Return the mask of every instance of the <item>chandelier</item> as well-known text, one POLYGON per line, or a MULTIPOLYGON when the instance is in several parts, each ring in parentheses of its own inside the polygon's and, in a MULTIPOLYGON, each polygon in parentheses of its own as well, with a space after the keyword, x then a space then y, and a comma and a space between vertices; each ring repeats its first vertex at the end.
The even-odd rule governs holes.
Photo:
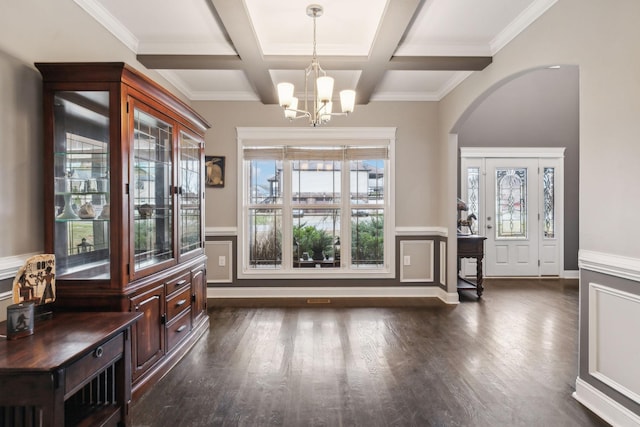
POLYGON ((328 122, 333 115, 347 115, 354 111, 355 99, 355 90, 344 90, 340 92, 341 113, 332 113, 332 96, 334 79, 326 75, 326 73, 321 67, 318 60, 316 50, 316 18, 323 15, 323 6, 315 4, 310 4, 305 11, 309 17, 313 18, 313 53, 311 63, 305 70, 304 110, 298 108, 298 99, 294 95, 294 84, 286 82, 277 84, 279 104, 284 110, 285 117, 291 120, 307 117, 310 125, 314 127, 328 122), (309 86, 312 86, 311 95, 309 86))

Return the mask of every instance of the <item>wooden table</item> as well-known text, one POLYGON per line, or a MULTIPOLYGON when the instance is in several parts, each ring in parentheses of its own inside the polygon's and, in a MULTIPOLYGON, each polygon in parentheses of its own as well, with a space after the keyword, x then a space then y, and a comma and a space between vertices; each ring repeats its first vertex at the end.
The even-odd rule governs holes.
MULTIPOLYGON (((0 425, 26 426, 103 425, 127 425, 129 404, 131 400, 131 326, 143 314, 114 312, 105 313, 95 312, 91 313, 55 313, 53 318, 36 323, 33 335, 14 340, 0 339, 0 425)), ((0 334, 5 334, 6 322, 1 322, 0 334)))
POLYGON ((476 282, 474 283, 458 275, 458 291, 467 290, 476 290, 478 298, 481 298, 483 291, 483 280, 482 261, 484 254, 484 241, 487 237, 475 235, 457 235, 458 253, 457 252, 458 261, 458 272, 460 272, 462 258, 475 258, 477 267, 476 270, 476 282))

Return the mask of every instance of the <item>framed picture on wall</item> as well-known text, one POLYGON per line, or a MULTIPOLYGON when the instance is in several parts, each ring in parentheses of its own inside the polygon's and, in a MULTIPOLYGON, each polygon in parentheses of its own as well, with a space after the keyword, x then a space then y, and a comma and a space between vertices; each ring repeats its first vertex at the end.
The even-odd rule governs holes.
POLYGON ((225 156, 205 156, 205 182, 206 186, 212 187, 216 187, 220 188, 224 187, 225 169, 225 156))

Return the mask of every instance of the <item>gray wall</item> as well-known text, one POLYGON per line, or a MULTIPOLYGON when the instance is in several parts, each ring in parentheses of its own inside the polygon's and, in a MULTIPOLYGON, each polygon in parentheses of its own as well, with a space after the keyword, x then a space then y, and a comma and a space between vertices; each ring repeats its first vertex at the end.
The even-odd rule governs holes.
POLYGON ((41 79, 39 73, 18 60, 0 50, 0 243, 0 258, 43 251, 42 191, 42 120, 41 79))
POLYGON ((559 69, 538 69, 519 75, 491 93, 470 114, 461 126, 458 135, 458 147, 566 147, 565 155, 564 240, 564 270, 578 270, 579 190, 579 69, 575 66, 565 66, 559 69))

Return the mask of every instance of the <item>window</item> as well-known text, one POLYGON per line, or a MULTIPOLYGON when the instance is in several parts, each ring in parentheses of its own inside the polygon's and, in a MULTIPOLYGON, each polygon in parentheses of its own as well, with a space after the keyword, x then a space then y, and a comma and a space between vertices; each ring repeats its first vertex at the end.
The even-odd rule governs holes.
MULTIPOLYGON (((388 275, 392 273, 393 247, 390 231, 394 218, 390 198, 392 139, 372 140, 368 138, 336 141, 319 139, 320 129, 311 129, 312 142, 303 137, 290 140, 261 141, 241 140, 239 152, 243 173, 241 183, 243 199, 239 209, 243 226, 239 239, 239 257, 242 267, 239 275, 274 275, 306 277, 310 275, 388 275)), ((296 130, 298 136, 303 132, 296 130)))

